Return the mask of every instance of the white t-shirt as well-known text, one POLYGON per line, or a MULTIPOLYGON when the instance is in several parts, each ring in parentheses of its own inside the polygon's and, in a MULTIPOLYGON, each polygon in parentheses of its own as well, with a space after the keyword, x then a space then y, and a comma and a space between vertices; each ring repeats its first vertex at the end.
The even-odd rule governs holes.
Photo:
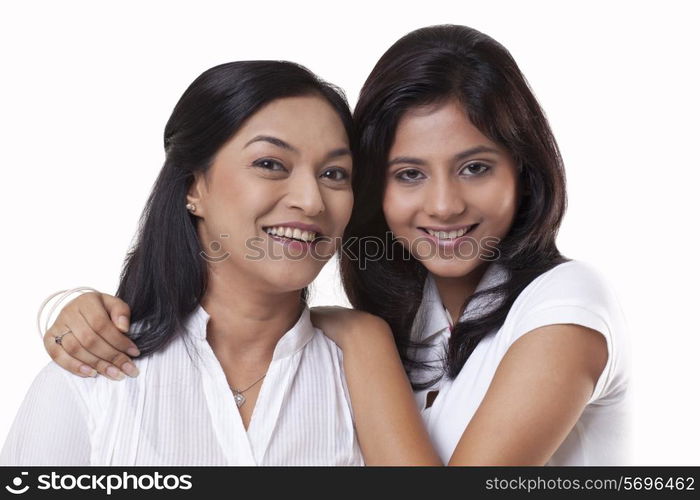
POLYGON ((40 372, 30 389, 19 411, 0 456, 0 464, 15 465, 359 465, 363 463, 354 428, 350 404, 342 367, 342 355, 338 347, 311 324, 309 310, 305 309, 296 324, 278 341, 266 376, 263 380, 250 423, 246 431, 223 370, 206 339, 207 312, 200 306, 187 320, 184 335, 178 336, 163 350, 135 362, 140 370, 140 376, 116 382, 103 377, 80 378, 51 363, 40 372))
MULTIPOLYGON (((454 380, 444 377, 430 388, 415 392, 416 399, 434 445, 445 464, 449 461, 463 433, 487 392, 497 368, 508 349, 521 336, 539 327, 555 324, 578 324, 600 332, 605 338, 608 350, 607 363, 581 416, 570 433, 551 458, 547 465, 629 465, 627 434, 627 379, 625 333, 625 322, 617 301, 602 278, 589 266, 577 261, 571 261, 559 265, 533 280, 517 298, 501 328, 490 333, 482 339, 454 380), (432 406, 425 408, 427 392, 439 390, 432 406)), ((415 380, 427 381, 439 374, 450 333, 450 318, 441 301, 433 278, 429 275, 424 288, 424 295, 419 311, 423 316, 422 328, 417 325, 412 333, 413 339, 426 342, 432 347, 417 350, 416 356, 434 368, 416 373, 415 380)), ((481 290, 503 281, 508 275, 502 266, 490 264, 476 290, 481 290)), ((463 317, 471 317, 478 308, 491 306, 474 300, 468 306, 463 317)))

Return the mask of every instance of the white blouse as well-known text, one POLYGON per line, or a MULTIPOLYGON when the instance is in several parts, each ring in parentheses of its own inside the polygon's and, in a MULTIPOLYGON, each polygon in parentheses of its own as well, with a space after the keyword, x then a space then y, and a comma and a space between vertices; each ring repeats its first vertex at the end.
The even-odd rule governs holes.
MULTIPOLYGON (((600 332, 605 338, 608 350, 608 359, 589 400, 575 425, 547 465, 629 465, 628 434, 628 381, 626 357, 625 322, 617 301, 604 280, 589 266, 577 261, 570 261, 557 266, 533 280, 516 299, 501 328, 486 335, 477 346, 455 379, 444 377, 425 390, 416 391, 415 396, 434 446, 445 464, 449 461, 463 433, 487 392, 497 368, 508 349, 521 336, 539 327, 555 324, 578 324, 600 332), (431 406, 426 408, 428 392, 439 391, 431 406)), ((434 279, 428 275, 419 314, 423 321, 417 321, 411 336, 414 340, 424 342, 429 347, 416 350, 416 357, 428 365, 413 376, 415 380, 425 383, 441 375, 446 346, 451 332, 451 320, 442 303, 434 279)), ((477 291, 501 283, 508 277, 505 268, 491 263, 478 286, 477 291)), ((493 307, 493 303, 474 300, 467 307, 462 319, 493 307)))
POLYGON ((246 431, 223 370, 206 339, 206 328, 209 316, 201 306, 186 320, 184 335, 179 335, 164 349, 150 356, 134 360, 140 371, 140 376, 116 382, 103 377, 80 379, 52 362, 39 373, 22 404, 0 455, 0 464, 15 465, 362 465, 363 461, 355 432, 349 398, 342 367, 342 354, 338 347, 311 324, 309 310, 305 308, 296 324, 278 341, 266 376, 263 380, 250 423, 246 431))

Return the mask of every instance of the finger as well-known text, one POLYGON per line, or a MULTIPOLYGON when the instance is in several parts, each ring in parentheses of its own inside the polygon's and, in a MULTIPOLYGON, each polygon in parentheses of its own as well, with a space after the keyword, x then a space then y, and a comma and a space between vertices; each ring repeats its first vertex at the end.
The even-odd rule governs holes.
MULTIPOLYGON (((79 312, 85 319, 92 329, 106 342, 115 349, 123 353, 127 353, 132 356, 137 356, 140 354, 134 342, 116 327, 109 311, 116 306, 118 315, 122 316, 124 312, 124 305, 128 311, 128 306, 119 299, 109 296, 112 300, 108 300, 110 307, 104 301, 104 293, 98 296, 94 297, 88 302, 84 302, 80 307, 79 312), (116 301, 122 304, 120 306, 116 301)), ((112 360, 99 356, 110 361, 112 360)))
POLYGON ((83 377, 92 377, 96 376, 97 372, 93 367, 86 364, 80 360, 71 356, 58 345, 55 341, 55 337, 48 332, 44 335, 44 345, 51 358, 60 366, 73 374, 83 377))
MULTIPOLYGON (((85 319, 79 312, 73 314, 70 310, 66 309, 60 313, 59 319, 63 319, 62 324, 57 320, 47 333, 55 344, 55 336, 64 333, 69 330, 73 333, 64 338, 68 342, 63 344, 63 350, 69 349, 68 353, 94 369, 99 373, 115 380, 121 380, 124 373, 134 378, 139 373, 137 368, 127 356, 113 349, 111 345, 105 342, 86 324, 85 319), (97 345, 106 346, 106 350, 95 347, 88 341, 84 340, 86 337, 96 339, 97 345), (75 343, 70 339, 75 334, 75 343), (108 355, 107 359, 101 358, 108 355)), ((97 299, 99 309, 103 308, 100 297, 86 298, 83 302, 97 299)), ((86 306, 95 308, 94 301, 92 306, 86 306)), ((118 331, 117 336, 123 336, 118 331)))
POLYGON ((77 340, 72 332, 61 337, 61 345, 57 344, 53 337, 49 338, 45 344, 53 359, 59 364, 70 371, 79 374, 85 374, 89 376, 95 376, 97 372, 114 380, 123 380, 124 374, 114 365, 96 357, 83 348, 77 340), (93 373, 88 373, 83 367, 88 366, 93 373), (74 371, 78 362, 78 372, 74 371))
POLYGON ((133 377, 138 375, 138 370, 126 356, 105 360, 100 359, 95 353, 90 352, 82 346, 79 340, 72 338, 76 333, 84 329, 85 321, 79 311, 81 303, 89 308, 104 308, 98 293, 82 294, 63 309, 56 320, 44 335, 44 345, 51 358, 65 369, 82 376, 95 376, 95 371, 114 380, 121 380, 124 376, 119 369, 133 377), (56 343, 56 336, 61 336, 62 346, 56 343), (110 362, 114 361, 119 364, 119 368, 110 362), (73 332, 63 337, 64 333, 73 332))
POLYGON ((63 336, 61 345, 59 347, 70 356, 92 366, 94 366, 97 372, 105 376, 114 380, 122 380, 126 375, 114 365, 94 356, 84 348, 80 344, 73 333, 63 336))
POLYGON ((130 325, 130 313, 131 315, 130 307, 122 300, 111 295, 102 293, 101 298, 107 311, 113 322, 123 333, 127 333, 130 325))
MULTIPOLYGON (((72 322, 61 327, 56 323, 47 332, 44 337, 44 344, 52 359, 66 369, 75 373, 90 376, 95 376, 94 371, 115 380, 120 380, 124 377, 114 365, 98 358, 83 348, 75 337, 70 326, 76 324, 72 322), (60 336, 61 340, 61 344, 56 343, 56 336, 60 336), (75 372, 76 362, 80 364, 75 372)), ((66 314, 66 318, 71 319, 66 314)))
POLYGON ((74 359, 97 370, 98 363, 100 359, 82 347, 75 337, 70 327, 66 325, 58 335, 54 335, 51 329, 46 333, 50 335, 44 336, 45 345, 50 354, 64 352, 74 359), (57 342, 56 337, 60 337, 60 344, 57 342))
MULTIPOLYGON (((102 338, 92 327, 86 318, 80 313, 74 318, 74 322, 68 324, 80 346, 73 346, 70 340, 68 346, 79 353, 79 348, 87 350, 91 354, 117 367, 129 375, 134 376, 138 375, 138 371, 130 358, 102 338)), ((107 368, 106 375, 115 378, 107 368)), ((105 315, 105 321, 111 324, 111 320, 105 315)), ((65 344, 64 349, 68 350, 69 354, 72 354, 65 344)), ((101 325, 104 329, 104 325, 97 324, 98 329, 101 325)))

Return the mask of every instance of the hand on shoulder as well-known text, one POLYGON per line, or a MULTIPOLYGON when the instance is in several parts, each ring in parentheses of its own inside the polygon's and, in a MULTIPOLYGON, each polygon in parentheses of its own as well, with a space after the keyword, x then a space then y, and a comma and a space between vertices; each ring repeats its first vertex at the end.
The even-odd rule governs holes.
POLYGON ((137 376, 138 370, 129 356, 139 356, 139 351, 136 345, 126 334, 129 330, 130 307, 119 298, 104 293, 92 292, 80 295, 63 308, 53 324, 44 334, 44 346, 51 357, 59 366, 81 377, 91 377, 98 373, 113 380, 122 380, 124 375, 137 376))
POLYGON ((336 306, 320 306, 311 309, 311 320, 315 327, 319 329, 342 349, 346 346, 350 339, 379 339, 392 338, 391 330, 387 322, 377 316, 358 310, 336 306))

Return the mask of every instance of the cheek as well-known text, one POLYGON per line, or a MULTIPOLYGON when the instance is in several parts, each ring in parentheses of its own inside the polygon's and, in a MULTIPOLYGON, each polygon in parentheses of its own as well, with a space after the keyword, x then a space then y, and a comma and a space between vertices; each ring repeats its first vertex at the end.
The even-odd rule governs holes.
POLYGON ((231 200, 236 200, 241 193, 238 192, 236 180, 229 171, 216 171, 212 173, 206 188, 207 192, 203 195, 205 203, 208 219, 220 220, 222 214, 226 212, 230 204, 231 200))
POLYGON ((498 228, 501 232, 506 232, 510 227, 514 218, 517 207, 517 185, 515 180, 509 178, 502 182, 496 183, 488 189, 481 190, 475 196, 474 203, 481 208, 483 215, 489 218, 491 223, 494 228, 498 228))
POLYGON ((414 211, 416 203, 415 197, 408 193, 403 192, 390 184, 386 188, 384 193, 382 207, 384 215, 390 230, 396 234, 400 234, 404 226, 408 224, 414 211))
POLYGON ((265 186, 253 179, 242 180, 221 176, 210 184, 211 189, 208 196, 204 226, 210 239, 214 239, 221 242, 222 247, 228 252, 234 255, 241 255, 247 252, 246 244, 249 238, 259 238, 257 225, 260 216, 269 212, 270 207, 274 205, 274 198, 269 186, 265 186), (220 235, 229 235, 224 237, 220 235))

